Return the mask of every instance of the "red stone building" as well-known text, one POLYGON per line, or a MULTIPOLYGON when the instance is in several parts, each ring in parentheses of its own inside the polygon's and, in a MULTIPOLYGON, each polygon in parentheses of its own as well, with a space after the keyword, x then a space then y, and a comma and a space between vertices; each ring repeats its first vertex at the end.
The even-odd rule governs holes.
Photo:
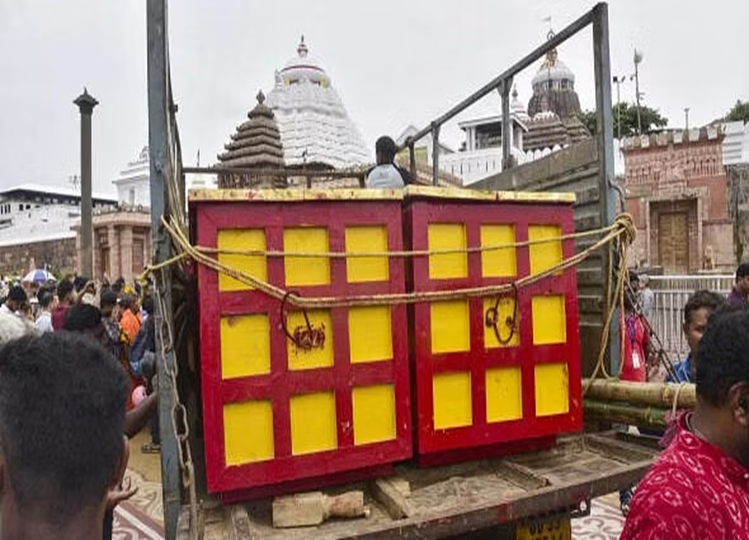
POLYGON ((622 145, 625 167, 626 210, 633 215, 638 231, 638 236, 631 254, 632 266, 661 267, 666 274, 686 274, 718 270, 733 271, 735 263, 733 226, 728 214, 726 173, 722 160, 722 146, 723 134, 720 128, 709 127, 687 131, 669 131, 647 136, 624 139, 622 145))

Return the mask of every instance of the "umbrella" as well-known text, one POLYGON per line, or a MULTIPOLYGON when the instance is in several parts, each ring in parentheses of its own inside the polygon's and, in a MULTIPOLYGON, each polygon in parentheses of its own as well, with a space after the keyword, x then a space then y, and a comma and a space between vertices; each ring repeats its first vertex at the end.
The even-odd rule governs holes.
POLYGON ((51 280, 56 281, 55 277, 49 272, 43 269, 37 269, 28 273, 22 280, 23 282, 44 283, 51 280))

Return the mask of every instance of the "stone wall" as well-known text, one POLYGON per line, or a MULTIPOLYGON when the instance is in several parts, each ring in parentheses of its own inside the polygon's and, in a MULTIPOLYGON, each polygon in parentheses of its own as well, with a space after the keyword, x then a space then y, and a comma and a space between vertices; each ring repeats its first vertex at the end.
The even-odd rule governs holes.
POLYGON ((733 240, 735 257, 737 262, 746 262, 749 258, 749 165, 734 165, 726 168, 728 179, 728 212, 733 224, 733 240))
POLYGON ((0 274, 16 274, 23 275, 28 272, 32 259, 36 267, 41 267, 47 264, 50 269, 61 274, 72 273, 76 271, 77 258, 76 239, 72 237, 63 239, 8 246, 0 246, 0 274))

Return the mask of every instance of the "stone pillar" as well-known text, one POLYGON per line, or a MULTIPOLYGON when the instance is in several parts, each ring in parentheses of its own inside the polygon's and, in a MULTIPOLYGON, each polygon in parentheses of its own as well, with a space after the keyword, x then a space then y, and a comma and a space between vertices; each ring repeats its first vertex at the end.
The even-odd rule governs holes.
POLYGON ((133 232, 132 225, 123 225, 120 230, 120 266, 121 276, 129 283, 131 283, 133 278, 133 232))
POLYGON ((79 269, 82 275, 89 278, 93 277, 93 252, 92 247, 93 241, 92 218, 92 168, 91 161, 92 137, 91 122, 93 110, 98 103, 84 88, 84 92, 73 102, 79 107, 81 124, 80 129, 81 189, 81 236, 79 269))
POLYGON ((109 250, 109 267, 107 270, 111 282, 113 282, 119 277, 121 272, 120 265, 120 253, 119 241, 116 227, 112 224, 109 224, 107 229, 109 250))

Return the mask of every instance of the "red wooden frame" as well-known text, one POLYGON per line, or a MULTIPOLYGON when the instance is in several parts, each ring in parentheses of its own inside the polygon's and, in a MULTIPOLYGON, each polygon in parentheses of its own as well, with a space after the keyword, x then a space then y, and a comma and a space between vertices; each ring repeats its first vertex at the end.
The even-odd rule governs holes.
MULTIPOLYGON (((411 419, 406 306, 392 306, 391 312, 393 359, 386 361, 350 364, 347 308, 330 309, 334 338, 333 342, 334 366, 294 372, 287 369, 287 339, 280 327, 280 302, 256 290, 219 292, 217 272, 201 266, 198 271, 203 415, 208 490, 212 492, 227 492, 362 469, 410 458, 412 454, 411 419), (268 313, 271 331, 271 373, 222 381, 219 327, 221 315, 268 313), (268 399, 272 401, 275 459, 228 467, 225 461, 223 410, 225 404, 249 399, 268 399), (335 450, 299 456, 292 456, 289 399, 291 395, 335 389, 338 446, 335 450), (380 383, 393 383, 395 396, 396 440, 354 447, 351 388, 380 383)), ((290 227, 317 226, 328 228, 330 252, 345 252, 345 226, 374 225, 386 227, 389 251, 401 250, 403 245, 401 201, 362 200, 356 201, 255 202, 193 202, 190 210, 195 213, 197 244, 216 248, 218 231, 222 229, 265 228, 267 250, 283 251, 283 230, 290 227)), ((330 259, 330 284, 322 286, 293 286, 294 290, 305 296, 400 293, 405 291, 405 272, 402 258, 391 258, 389 262, 389 281, 348 284, 345 259, 330 259)), ((285 288, 284 258, 267 258, 267 278, 270 283, 285 288)))
MULTIPOLYGON (((433 461, 434 456, 423 461, 420 456, 436 453, 454 454, 454 450, 480 447, 522 440, 534 440, 582 429, 581 375, 576 274, 574 268, 519 290, 518 311, 520 319, 520 346, 484 349, 484 310, 482 298, 469 299, 470 337, 470 352, 431 354, 430 307, 428 303, 414 305, 412 313, 415 335, 413 354, 417 432, 417 451, 422 462, 433 461), (433 426, 433 403, 432 376, 436 373, 454 371, 471 371, 473 424, 469 426, 435 430, 433 426), (488 424, 486 420, 485 375, 487 368, 500 366, 521 366, 522 419, 488 424), (567 361, 569 385, 569 413, 537 418, 535 412, 535 365, 542 363, 561 363, 567 361), (531 296, 550 293, 565 294, 566 328, 567 343, 548 345, 533 345, 531 296)), ((408 202, 405 219, 409 230, 410 249, 428 250, 428 224, 433 223, 461 223, 465 225, 467 246, 480 246, 480 225, 503 224, 515 226, 516 242, 528 241, 528 225, 558 225, 563 235, 574 233, 573 205, 521 204, 473 201, 451 203, 441 199, 414 198, 408 202)), ((468 253, 468 277, 459 279, 430 280, 429 275, 429 261, 427 257, 415 258, 413 262, 413 291, 434 291, 506 283, 530 274, 529 247, 516 248, 517 278, 483 278, 480 252, 468 253)), ((562 243, 563 258, 574 255, 574 241, 569 240, 562 243)), ((499 445, 496 453, 504 453, 499 445)))

